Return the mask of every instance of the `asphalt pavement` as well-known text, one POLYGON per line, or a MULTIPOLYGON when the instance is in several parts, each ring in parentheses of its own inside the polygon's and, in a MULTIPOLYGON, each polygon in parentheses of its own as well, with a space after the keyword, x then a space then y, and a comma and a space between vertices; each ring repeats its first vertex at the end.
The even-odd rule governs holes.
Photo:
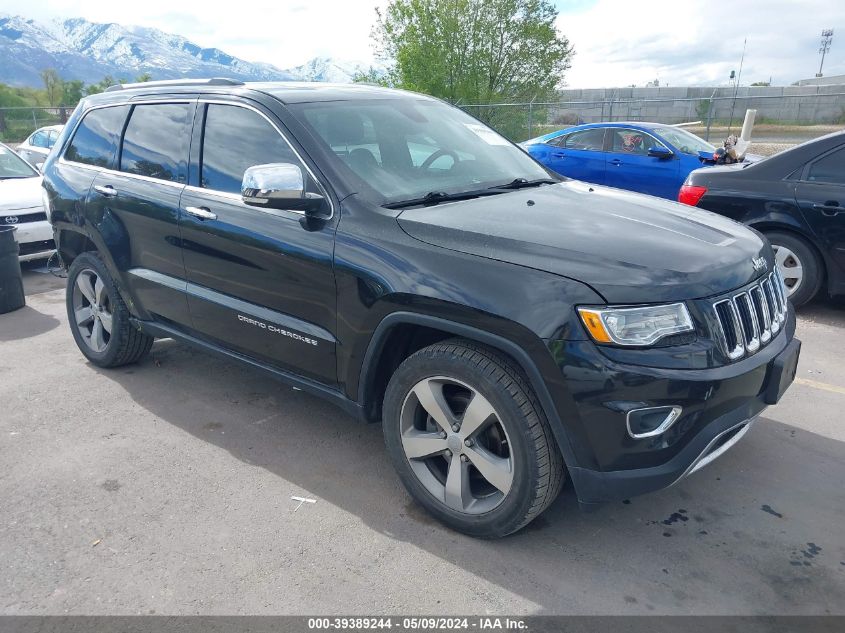
POLYGON ((797 380, 777 407, 769 408, 741 442, 721 458, 671 489, 581 513, 570 486, 546 513, 520 533, 498 541, 475 540, 450 531, 428 517, 406 494, 389 464, 378 425, 359 424, 329 404, 236 365, 211 358, 171 341, 158 341, 142 364, 106 371, 89 364, 74 346, 65 317, 63 281, 26 266, 27 307, 0 318, 0 614, 844 614, 845 606, 845 301, 821 300, 801 312, 797 331, 804 344, 797 380), (292 495, 316 500, 301 505, 292 495))

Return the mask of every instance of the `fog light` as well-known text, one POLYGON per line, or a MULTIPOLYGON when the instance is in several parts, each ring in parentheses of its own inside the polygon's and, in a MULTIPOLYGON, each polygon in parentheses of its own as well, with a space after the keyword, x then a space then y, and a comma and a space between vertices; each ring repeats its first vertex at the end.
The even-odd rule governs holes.
POLYGON ((636 439, 642 439, 662 434, 672 426, 681 416, 682 406, 662 406, 634 409, 629 411, 626 417, 627 429, 630 436, 636 439))

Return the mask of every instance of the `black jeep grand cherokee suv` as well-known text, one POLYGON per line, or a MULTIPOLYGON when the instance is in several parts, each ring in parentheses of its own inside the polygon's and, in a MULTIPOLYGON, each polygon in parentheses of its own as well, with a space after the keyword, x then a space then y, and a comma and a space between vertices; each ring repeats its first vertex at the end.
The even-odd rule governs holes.
POLYGON ((249 84, 217 79, 118 86, 79 105, 44 167, 46 196, 58 248, 69 269, 67 307, 75 343, 92 363, 106 368, 134 362, 148 352, 155 337, 170 337, 244 363, 334 402, 359 419, 382 422, 388 451, 407 490, 436 517, 453 528, 477 536, 502 536, 525 526, 555 499, 568 472, 581 503, 587 506, 663 488, 703 466, 736 442, 766 405, 776 403, 793 378, 799 350, 794 321, 769 245, 759 234, 722 217, 666 201, 559 178, 495 132, 456 108, 422 95, 364 86, 249 84))

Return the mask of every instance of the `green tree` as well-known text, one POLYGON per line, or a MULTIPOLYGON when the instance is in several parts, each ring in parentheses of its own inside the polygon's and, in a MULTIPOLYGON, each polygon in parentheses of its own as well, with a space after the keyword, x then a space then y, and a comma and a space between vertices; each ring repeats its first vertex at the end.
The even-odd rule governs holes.
MULTIPOLYGON (((490 104, 498 102, 533 102, 553 99, 574 52, 567 38, 558 32, 555 25, 557 12, 550 0, 392 0, 384 11, 377 10, 377 21, 373 31, 377 54, 389 64, 388 82, 399 87, 430 94, 458 104, 490 104)), ((490 106, 473 108, 472 113, 512 137, 517 135, 529 112, 524 108, 494 108, 490 106)))
POLYGON ((74 106, 84 97, 84 82, 80 80, 70 80, 64 82, 63 89, 63 93, 61 101, 61 105, 68 106, 74 106))
POLYGON ((353 75, 352 80, 355 83, 362 83, 375 84, 385 86, 390 86, 389 77, 383 72, 371 66, 367 71, 358 71, 353 75))
POLYGON ((40 74, 41 78, 44 85, 48 103, 51 106, 58 106, 63 94, 63 82, 57 71, 52 68, 44 69, 40 74))
POLYGON ((86 95, 89 95, 101 93, 109 87, 118 83, 111 75, 106 75, 100 82, 89 85, 85 87, 85 91, 86 95))
POLYGON ((138 83, 143 83, 148 82, 152 80, 152 75, 148 72, 143 72, 143 73, 139 75, 136 79, 137 84, 138 83))

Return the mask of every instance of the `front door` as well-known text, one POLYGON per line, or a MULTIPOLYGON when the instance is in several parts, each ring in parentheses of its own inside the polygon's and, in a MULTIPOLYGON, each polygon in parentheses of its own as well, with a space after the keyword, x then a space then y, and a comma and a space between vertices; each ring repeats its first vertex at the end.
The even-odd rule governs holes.
POLYGON ((301 212, 260 208, 243 204, 240 194, 243 172, 250 166, 271 163, 294 163, 302 169, 313 188, 320 187, 268 114, 240 103, 201 103, 194 125, 191 184, 182 195, 180 227, 187 278, 188 303, 196 333, 229 349, 328 384, 335 384, 337 377, 335 354, 336 294, 332 263, 334 233, 337 217, 325 221, 306 218, 301 212))
POLYGON ((823 250, 840 269, 845 271, 845 147, 840 147, 816 159, 805 168, 802 178, 796 188, 796 199, 808 224, 816 234, 823 250))
POLYGON ((610 128, 609 150, 606 156, 607 184, 611 186, 661 197, 673 199, 677 198, 680 162, 677 156, 666 158, 648 156, 648 149, 655 146, 666 147, 662 143, 650 135, 638 130, 623 128, 610 128))

